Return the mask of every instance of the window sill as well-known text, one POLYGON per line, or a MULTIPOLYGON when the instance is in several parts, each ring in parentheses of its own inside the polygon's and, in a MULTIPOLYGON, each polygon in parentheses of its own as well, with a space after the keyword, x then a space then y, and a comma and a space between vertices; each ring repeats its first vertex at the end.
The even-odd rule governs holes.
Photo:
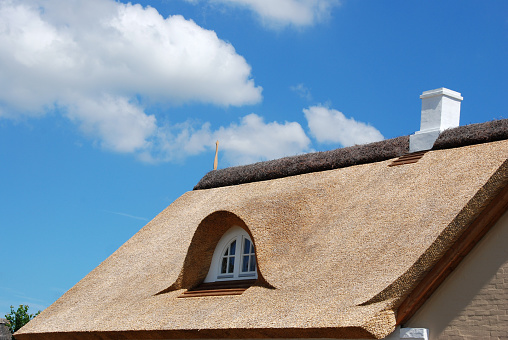
POLYGON ((215 296, 236 295, 240 295, 257 281, 256 279, 251 279, 249 280, 221 281, 203 283, 193 288, 186 291, 178 297, 181 298, 198 297, 215 296))

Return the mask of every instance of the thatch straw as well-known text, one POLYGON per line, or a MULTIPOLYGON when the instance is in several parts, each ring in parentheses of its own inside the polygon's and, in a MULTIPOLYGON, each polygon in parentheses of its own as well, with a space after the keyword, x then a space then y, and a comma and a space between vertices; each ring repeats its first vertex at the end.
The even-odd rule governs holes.
POLYGON ((18 340, 160 339, 263 338, 383 338, 395 330, 398 306, 476 218, 508 182, 508 140, 429 152, 416 163, 390 168, 390 160, 247 184, 187 192, 175 201, 88 275, 16 334, 18 340), (190 298, 180 299, 181 294, 201 280, 208 271, 217 241, 225 231, 235 225, 246 228, 255 244, 258 274, 266 283, 252 286, 241 295, 190 298))

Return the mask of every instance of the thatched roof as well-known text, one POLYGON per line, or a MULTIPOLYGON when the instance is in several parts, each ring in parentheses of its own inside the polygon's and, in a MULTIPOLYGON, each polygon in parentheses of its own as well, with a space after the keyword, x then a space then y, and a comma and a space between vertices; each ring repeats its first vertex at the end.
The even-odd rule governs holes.
MULTIPOLYGON (((299 174, 291 169, 291 176, 187 192, 174 202, 56 302, 17 333, 17 339, 125 339, 318 337, 333 338, 382 338, 394 330, 398 306, 487 205, 508 183, 508 140, 429 151, 417 163, 390 167, 391 162, 406 148, 407 137, 368 146, 350 148, 352 165, 331 170, 299 174), (187 289, 198 285, 206 276, 214 248, 222 234, 234 224, 248 230, 255 244, 260 279, 256 285, 236 296, 177 298, 187 289), (360 147, 386 151, 389 159, 368 163, 361 161, 360 147)), ((303 168, 315 160, 319 163, 345 162, 337 159, 323 162, 326 152, 315 155, 292 158, 286 165, 304 159, 303 168)))
POLYGON ((0 318, 0 340, 11 340, 12 338, 11 332, 10 331, 7 325, 8 321, 6 319, 0 318))
MULTIPOLYGON (((302 174, 335 169, 356 165, 376 162, 398 157, 409 152, 409 136, 405 136, 364 145, 358 145, 329 151, 312 153, 252 164, 211 171, 204 176, 194 188, 194 190, 206 189, 273 179, 302 174)), ((432 149, 443 149, 489 142, 508 138, 508 119, 468 125, 444 131, 435 143, 432 149)))

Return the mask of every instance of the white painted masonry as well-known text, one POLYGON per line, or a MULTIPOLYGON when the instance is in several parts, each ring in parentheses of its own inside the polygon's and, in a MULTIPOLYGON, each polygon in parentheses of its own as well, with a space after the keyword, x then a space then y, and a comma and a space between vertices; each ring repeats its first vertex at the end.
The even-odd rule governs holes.
POLYGON ((409 340, 428 340, 429 336, 429 330, 425 328, 401 328, 400 331, 400 339, 409 340))
POLYGON ((422 151, 431 149, 435 141, 438 137, 439 133, 449 128, 453 128, 459 126, 460 116, 460 108, 463 98, 459 92, 454 91, 444 88, 437 89, 423 92, 420 97, 422 100, 421 121, 420 130, 410 136, 410 152, 422 151))

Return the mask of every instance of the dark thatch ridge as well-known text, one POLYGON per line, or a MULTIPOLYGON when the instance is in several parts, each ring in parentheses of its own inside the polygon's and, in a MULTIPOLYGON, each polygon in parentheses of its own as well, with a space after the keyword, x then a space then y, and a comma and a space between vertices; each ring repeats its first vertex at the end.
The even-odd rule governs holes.
POLYGON ((398 157, 408 152, 409 148, 409 136, 405 136, 364 145, 359 145, 322 152, 311 153, 307 154, 289 157, 246 165, 226 168, 209 172, 204 176, 194 188, 194 190, 206 189, 240 184, 274 179, 308 173, 336 169, 356 165, 381 161, 392 158, 398 157))
POLYGON ((501 140, 508 139, 508 119, 504 119, 502 120, 497 120, 488 122, 456 127, 456 128, 446 130, 441 133, 433 146, 433 150, 454 148, 456 147, 491 142, 501 140))
MULTIPOLYGON (((315 172, 347 167, 349 166, 376 162, 398 157, 408 152, 409 148, 409 135, 396 138, 368 144, 337 149, 329 151, 312 153, 252 164, 222 169, 209 172, 199 181, 194 190, 206 189, 267 180, 315 172)), ((504 119, 482 123, 468 125, 446 130, 441 133, 433 146, 432 150, 444 149, 508 139, 508 119, 504 119)))

